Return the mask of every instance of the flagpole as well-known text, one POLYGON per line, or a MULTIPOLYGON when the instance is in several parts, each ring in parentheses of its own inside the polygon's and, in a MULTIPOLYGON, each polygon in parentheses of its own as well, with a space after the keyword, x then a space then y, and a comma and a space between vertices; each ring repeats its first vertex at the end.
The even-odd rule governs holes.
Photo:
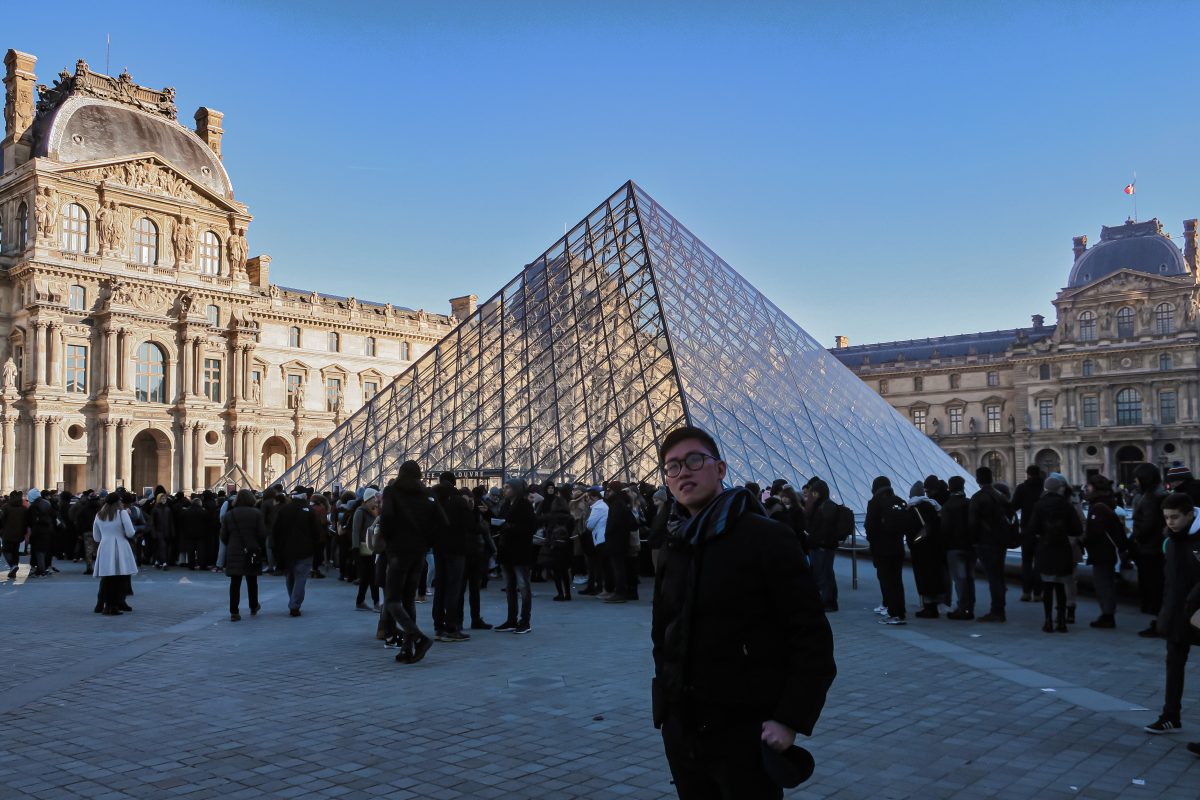
POLYGON ((1138 220, 1137 207, 1136 180, 1136 171, 1134 171, 1133 176, 1133 188, 1134 190, 1132 194, 1133 199, 1134 213, 1134 220, 1135 224, 1138 220))

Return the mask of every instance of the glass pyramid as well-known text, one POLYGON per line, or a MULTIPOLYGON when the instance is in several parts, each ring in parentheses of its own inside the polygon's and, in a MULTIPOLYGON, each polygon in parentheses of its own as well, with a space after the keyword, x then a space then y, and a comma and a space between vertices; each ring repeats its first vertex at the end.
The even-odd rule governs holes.
POLYGON ((611 479, 660 483, 656 449, 665 432, 692 423, 712 432, 728 465, 728 482, 769 482, 780 476, 798 485, 814 475, 826 479, 835 498, 863 513, 874 476, 889 475, 899 494, 928 474, 965 474, 956 464, 634 183, 628 182, 532 263, 280 478, 280 483, 354 489, 391 480, 403 460, 416 459, 428 475, 446 469, 475 475, 595 483, 611 479))

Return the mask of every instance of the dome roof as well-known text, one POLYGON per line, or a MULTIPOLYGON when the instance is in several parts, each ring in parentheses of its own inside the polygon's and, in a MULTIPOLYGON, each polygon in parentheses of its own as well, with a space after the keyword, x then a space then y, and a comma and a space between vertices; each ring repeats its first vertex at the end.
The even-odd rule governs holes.
POLYGON ((1127 221, 1124 225, 1113 227, 1102 227, 1100 242, 1082 253, 1076 261, 1070 275, 1068 288, 1076 288, 1085 286, 1123 269, 1130 269, 1155 275, 1178 276, 1191 274, 1180 249, 1163 230, 1161 223, 1156 218, 1146 222, 1127 221))
POLYGON ((85 162, 116 158, 150 152, 157 153, 181 170, 199 185, 224 198, 232 198, 232 186, 219 158, 197 135, 174 120, 113 101, 81 95, 69 96, 36 123, 33 156, 50 158, 61 163, 85 162))

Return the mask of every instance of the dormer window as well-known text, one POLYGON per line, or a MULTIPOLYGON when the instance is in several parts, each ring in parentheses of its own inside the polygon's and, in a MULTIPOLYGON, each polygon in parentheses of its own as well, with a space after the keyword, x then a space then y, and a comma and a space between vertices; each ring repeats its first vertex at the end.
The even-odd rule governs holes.
POLYGON ((1117 336, 1120 338, 1132 338, 1134 335, 1134 326, 1135 314, 1133 308, 1127 306, 1120 309, 1117 314, 1117 336))
POLYGON ((1091 311, 1084 311, 1078 316, 1079 330, 1079 339, 1082 341, 1092 341, 1097 338, 1096 317, 1095 313, 1091 311))

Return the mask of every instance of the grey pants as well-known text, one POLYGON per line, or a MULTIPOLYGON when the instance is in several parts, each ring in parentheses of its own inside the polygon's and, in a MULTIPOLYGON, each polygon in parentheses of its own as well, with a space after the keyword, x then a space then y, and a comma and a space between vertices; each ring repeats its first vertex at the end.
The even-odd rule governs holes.
POLYGON ((1116 602, 1116 580, 1115 565, 1103 564, 1094 564, 1093 569, 1093 582, 1101 614, 1110 616, 1115 614, 1116 602))

